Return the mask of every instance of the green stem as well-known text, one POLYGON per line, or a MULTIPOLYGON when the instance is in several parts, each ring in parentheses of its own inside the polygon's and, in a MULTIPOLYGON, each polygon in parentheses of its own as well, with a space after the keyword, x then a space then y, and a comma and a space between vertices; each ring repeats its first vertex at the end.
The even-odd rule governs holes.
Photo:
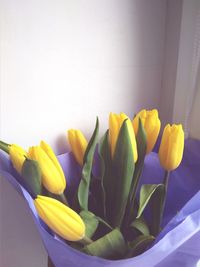
POLYGON ((0 149, 9 154, 9 147, 10 145, 2 141, 0 141, 0 149))
POLYGON ((60 199, 61 199, 62 203, 68 206, 69 206, 69 204, 65 195, 63 194, 65 193, 63 193, 59 195, 60 199))
POLYGON ((166 170, 164 176, 163 182, 164 186, 164 193, 162 206, 161 215, 161 222, 162 220, 162 219, 164 211, 166 200, 167 193, 169 180, 170 173, 171 172, 166 170))
POLYGON ((168 187, 168 183, 169 179, 170 171, 165 171, 163 182, 163 185, 164 183, 166 190, 168 187))
POLYGON ((84 238, 79 241, 79 242, 85 246, 86 245, 92 244, 93 242, 94 241, 89 238, 90 237, 84 236, 84 238))

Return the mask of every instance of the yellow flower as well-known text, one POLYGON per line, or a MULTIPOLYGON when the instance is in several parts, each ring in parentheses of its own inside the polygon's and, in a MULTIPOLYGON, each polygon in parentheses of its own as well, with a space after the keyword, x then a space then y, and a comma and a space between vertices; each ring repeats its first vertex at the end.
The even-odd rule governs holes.
POLYGON ((135 135, 132 124, 130 120, 126 114, 122 113, 118 114, 110 113, 109 120, 109 138, 111 150, 111 155, 113 159, 114 155, 114 154, 118 137, 120 129, 125 119, 126 120, 127 118, 127 124, 130 138, 132 146, 133 154, 134 158, 134 162, 136 162, 138 157, 137 151, 137 147, 135 137, 135 135))
POLYGON ((136 135, 137 135, 139 122, 139 118, 140 118, 146 133, 147 137, 147 148, 146 153, 147 153, 151 152, 157 140, 160 130, 161 124, 160 120, 158 116, 158 111, 155 109, 151 110, 147 110, 143 109, 138 113, 137 114, 133 120, 133 127, 136 135))
POLYGON ((68 131, 68 140, 71 147, 72 152, 77 162, 82 166, 83 164, 84 155, 88 144, 86 139, 80 130, 77 130, 71 129, 69 130, 68 131))
POLYGON ((11 144, 13 145, 9 145, 8 148, 11 161, 14 167, 17 171, 20 175, 21 173, 22 167, 27 155, 27 153, 24 149, 19 146, 15 144, 11 144))
POLYGON ((177 168, 181 162, 183 156, 184 144, 184 134, 181 123, 180 125, 173 124, 171 127, 168 123, 165 128, 163 134, 159 150, 159 156, 160 162, 161 164, 164 169, 169 171, 173 170, 177 168))
POLYGON ((85 225, 80 216, 74 211, 59 201, 49 197, 38 195, 36 199, 34 200, 34 204, 40 218, 57 234, 63 238, 70 241, 77 241, 82 239, 85 235, 85 225))
POLYGON ((46 189, 50 192, 54 194, 62 194, 65 189, 66 185, 66 180, 62 169, 53 151, 50 146, 43 141, 41 141, 40 146, 36 146, 32 147, 29 148, 28 156, 29 158, 37 161, 40 167, 42 175, 42 182, 46 189))

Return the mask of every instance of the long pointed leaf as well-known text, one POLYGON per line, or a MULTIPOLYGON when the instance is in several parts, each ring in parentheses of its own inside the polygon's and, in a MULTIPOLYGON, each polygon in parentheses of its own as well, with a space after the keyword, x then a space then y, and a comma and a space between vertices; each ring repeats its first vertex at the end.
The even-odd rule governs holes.
POLYGON ((108 138, 108 135, 109 131, 107 130, 100 142, 98 152, 100 157, 101 171, 101 183, 102 189, 103 205, 104 217, 107 217, 109 220, 109 214, 110 216, 112 210, 111 203, 113 202, 111 198, 113 197, 112 191, 113 187, 112 164, 110 150, 108 138))
POLYGON ((90 238, 92 238, 93 235, 97 229, 99 222, 97 218, 92 212, 86 211, 81 211, 79 215, 80 215, 84 222, 86 227, 85 235, 90 238))
POLYGON ((138 230, 141 234, 145 235, 149 235, 150 234, 148 226, 144 219, 141 217, 139 218, 134 220, 130 225, 130 227, 132 227, 138 230))
POLYGON ((99 220, 98 221, 111 230, 113 230, 113 228, 104 220, 100 217, 98 216, 95 217, 99 220))
POLYGON ((118 229, 114 229, 114 230, 107 234, 101 238, 88 245, 84 247, 83 251, 91 255, 96 256, 97 256, 108 259, 116 259, 122 257, 126 251, 126 245, 123 237, 121 233, 118 229))
POLYGON ((151 229, 151 233, 155 236, 160 232, 160 226, 162 218, 164 207, 164 201, 166 194, 166 189, 164 185, 160 186, 162 187, 157 188, 157 189, 153 195, 150 202, 151 212, 152 221, 151 225, 152 225, 151 229))
POLYGON ((138 236, 135 240, 130 243, 129 244, 130 249, 129 250, 128 257, 131 257, 136 256, 140 254, 146 250, 155 239, 155 237, 150 235, 149 236, 143 235, 139 235, 141 236, 138 236))
POLYGON ((42 193, 41 176, 41 171, 38 162, 34 160, 26 159, 23 164, 21 174, 25 187, 29 193, 30 193, 33 198, 36 198, 36 196, 42 193))
POLYGON ((131 142, 127 124, 126 119, 122 125, 119 134, 116 146, 113 162, 113 174, 115 178, 112 185, 114 191, 113 194, 113 199, 112 206, 113 210, 112 217, 112 222, 115 227, 121 227, 122 221, 124 216, 131 185, 135 165, 133 159, 133 154, 131 142))
POLYGON ((146 156, 147 138, 146 133, 140 118, 139 117, 139 121, 138 132, 136 138, 137 145, 138 159, 136 163, 135 170, 132 182, 130 194, 130 201, 133 202, 134 202, 136 194, 140 176, 141 174, 144 162, 145 154, 146 156))
POLYGON ((104 217, 105 206, 104 202, 105 204, 104 198, 105 200, 104 194, 104 190, 102 187, 102 182, 99 178, 93 177, 91 179, 90 189, 89 202, 89 210, 93 212, 97 215, 103 217, 104 217))
POLYGON ((123 225, 123 229, 127 230, 126 229, 129 224, 130 221, 134 220, 135 208, 135 199, 141 174, 142 172, 144 161, 144 160, 146 153, 147 140, 146 133, 140 118, 139 119, 139 123, 138 130, 136 138, 137 145, 138 159, 135 165, 135 170, 134 172, 130 190, 128 201, 124 218, 123 225))
POLYGON ((78 199, 80 207, 84 210, 88 210, 88 201, 89 191, 91 176, 92 166, 95 150, 97 142, 98 135, 99 129, 99 122, 97 117, 95 129, 87 147, 84 157, 84 161, 82 173, 82 178, 79 185, 78 190, 78 199))
POLYGON ((139 218, 142 214, 145 208, 151 199, 151 198, 156 191, 159 190, 165 186, 162 184, 143 184, 140 191, 140 195, 139 206, 138 213, 136 218, 139 218))

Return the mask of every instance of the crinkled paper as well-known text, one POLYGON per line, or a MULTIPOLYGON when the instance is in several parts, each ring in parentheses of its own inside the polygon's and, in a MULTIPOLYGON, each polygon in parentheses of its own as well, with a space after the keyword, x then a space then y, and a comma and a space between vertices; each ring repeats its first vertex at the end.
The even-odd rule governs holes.
MULTIPOLYGON (((180 267, 188 266, 191 267, 200 266, 200 173, 200 141, 188 139, 185 144, 184 156, 181 164, 170 176, 169 187, 162 231, 151 248, 144 253, 134 258, 124 260, 112 261, 86 255, 70 247, 60 238, 54 235, 48 228, 39 218, 33 204, 33 200, 23 187, 19 184, 16 173, 14 172, 8 159, 1 153, 0 157, 0 175, 9 181, 22 196, 28 204, 30 212, 48 253, 56 267, 81 267, 85 266, 98 267, 108 266, 113 267, 167 267, 171 266, 180 267)), ((58 157, 66 175, 67 179, 67 184, 69 199, 75 190, 81 174, 81 170, 77 165, 70 152, 58 157)), ((146 158, 142 178, 142 183, 160 183, 163 176, 163 171, 159 164, 157 153, 152 152, 146 158)))

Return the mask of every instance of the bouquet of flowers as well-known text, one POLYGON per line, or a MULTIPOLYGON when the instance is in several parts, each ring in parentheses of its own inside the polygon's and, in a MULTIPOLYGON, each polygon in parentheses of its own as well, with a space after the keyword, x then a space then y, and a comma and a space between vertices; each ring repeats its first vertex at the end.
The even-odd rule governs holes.
MULTIPOLYGON (((161 123, 158 114, 156 109, 149 111, 143 110, 136 114, 132 122, 124 112, 118 115, 111 113, 109 117, 109 128, 100 140, 98 136, 99 128, 98 117, 93 134, 88 142, 80 130, 68 130, 68 141, 71 147, 71 152, 56 157, 51 147, 46 142, 41 141, 40 145, 30 147, 27 151, 15 144, 10 144, 0 141, 0 149, 9 154, 9 160, 5 159, 0 174, 8 179, 23 196, 28 203, 32 214, 50 257, 56 267, 88 265, 90 260, 94 259, 92 266, 107 266, 107 262, 114 266, 136 266, 141 262, 136 260, 143 255, 136 257, 145 251, 151 251, 172 228, 167 225, 168 231, 162 229, 168 186, 172 173, 180 164, 182 160, 184 147, 184 133, 181 125, 165 125, 158 151, 157 161, 159 178, 159 182, 153 183, 151 179, 148 182, 148 174, 151 178, 151 170, 144 177, 146 161, 154 148, 160 132, 161 123), (79 258, 73 260, 73 255, 79 258)), ((153 266, 160 261, 152 262, 142 266, 153 266)), ((180 188, 176 188, 176 192, 181 195, 180 188)))

